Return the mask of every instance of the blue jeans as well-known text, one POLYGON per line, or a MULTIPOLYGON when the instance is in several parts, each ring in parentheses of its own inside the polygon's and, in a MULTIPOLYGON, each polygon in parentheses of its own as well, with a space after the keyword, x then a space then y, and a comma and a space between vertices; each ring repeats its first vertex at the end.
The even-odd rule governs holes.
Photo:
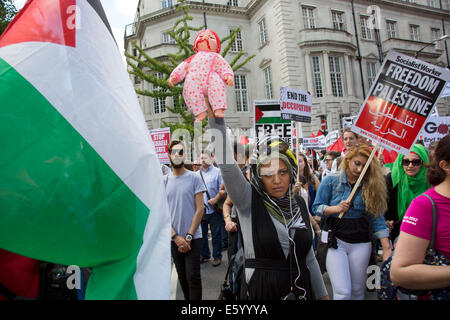
POLYGON ((206 258, 210 258, 211 255, 210 252, 208 240, 208 224, 211 230, 212 236, 213 258, 216 259, 222 259, 222 231, 223 217, 219 213, 215 212, 210 214, 205 214, 201 223, 202 232, 203 238, 201 253, 201 257, 206 258))

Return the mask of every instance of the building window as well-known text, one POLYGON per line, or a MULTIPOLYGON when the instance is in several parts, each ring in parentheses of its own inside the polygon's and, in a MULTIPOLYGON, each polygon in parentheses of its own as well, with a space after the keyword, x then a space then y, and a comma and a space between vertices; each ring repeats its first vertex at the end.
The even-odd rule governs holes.
POLYGON ((316 97, 323 97, 322 77, 321 73, 320 58, 319 56, 312 56, 312 68, 313 74, 314 88, 316 97))
POLYGON ((247 112, 249 111, 248 104, 248 96, 246 79, 245 75, 235 75, 235 87, 236 103, 236 107, 238 112, 247 112))
POLYGON ((342 12, 336 11, 332 11, 332 15, 333 29, 336 30, 345 30, 344 13, 342 12))
MULTIPOLYGON (((442 36, 440 36, 440 32, 441 30, 436 28, 432 28, 431 30, 432 36, 431 34, 432 40, 432 41, 437 40, 442 36)), ((441 46, 440 41, 436 41, 435 45, 435 49, 441 49, 441 46)))
POLYGON ((344 93, 343 92, 343 74, 341 66, 341 61, 340 57, 334 56, 330 56, 329 58, 330 70, 330 74, 332 86, 332 91, 334 96, 337 97, 343 97, 344 93))
POLYGON ((238 0, 228 0, 227 5, 230 6, 234 6, 238 7, 238 0))
POLYGON ((265 19, 263 18, 258 24, 259 28, 260 42, 260 46, 262 46, 266 44, 268 40, 267 37, 267 32, 266 28, 265 19))
MULTIPOLYGON (((165 102, 165 98, 153 98, 154 110, 154 114, 164 113, 166 110, 165 102)), ((163 79, 164 77, 162 73, 156 73, 155 76, 159 79, 163 79)), ((153 86, 153 91, 159 91, 159 87, 157 87, 153 86)))
POLYGON ((171 0, 161 0, 161 5, 163 10, 164 9, 170 7, 174 6, 173 5, 173 1, 171 0))
POLYGON ((265 91, 266 99, 273 99, 272 84, 271 70, 270 67, 268 67, 263 70, 264 74, 265 87, 265 91))
POLYGON ((427 1, 428 5, 429 6, 435 8, 436 6, 436 1, 434 0, 429 0, 427 1))
POLYGON ((369 88, 371 87, 375 80, 377 75, 377 64, 374 62, 368 62, 367 64, 367 68, 368 80, 369 88))
MULTIPOLYGON (((231 47, 231 51, 234 52, 238 52, 242 51, 243 46, 242 44, 242 40, 241 31, 239 30, 236 34, 235 39, 231 47)), ((233 31, 235 30, 230 30, 230 35, 233 31)))
POLYGON ((388 38, 397 38, 397 23, 394 21, 386 21, 387 28, 388 38))
POLYGON ((411 25, 409 26, 410 32, 410 36, 411 40, 416 41, 420 41, 419 32, 419 26, 417 25, 411 25))
POLYGON ((369 17, 367 16, 361 16, 360 18, 361 30, 362 38, 366 40, 372 40, 372 33, 370 27, 369 21, 369 17))
POLYGON ((313 29, 316 27, 315 24, 315 19, 314 14, 315 8, 311 7, 304 7, 303 5, 302 9, 304 24, 305 29, 313 29))
POLYGON ((162 42, 168 44, 176 44, 175 39, 174 39, 167 33, 163 32, 162 35, 162 42))

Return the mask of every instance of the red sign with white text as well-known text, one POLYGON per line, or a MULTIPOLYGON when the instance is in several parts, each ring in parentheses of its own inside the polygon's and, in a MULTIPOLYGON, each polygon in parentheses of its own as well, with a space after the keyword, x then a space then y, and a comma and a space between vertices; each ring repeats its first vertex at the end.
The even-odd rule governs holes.
POLYGON ((155 149, 161 164, 170 164, 170 162, 168 154, 168 146, 170 143, 170 128, 163 128, 161 129, 155 129, 150 131, 150 135, 153 141, 155 149))

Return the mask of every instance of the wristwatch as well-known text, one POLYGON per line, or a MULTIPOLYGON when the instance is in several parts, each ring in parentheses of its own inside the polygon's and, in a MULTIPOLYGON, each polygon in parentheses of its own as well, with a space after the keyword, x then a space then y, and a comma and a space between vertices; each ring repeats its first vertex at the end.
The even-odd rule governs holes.
POLYGON ((185 240, 188 241, 192 241, 193 237, 193 235, 189 233, 187 233, 185 237, 185 240))

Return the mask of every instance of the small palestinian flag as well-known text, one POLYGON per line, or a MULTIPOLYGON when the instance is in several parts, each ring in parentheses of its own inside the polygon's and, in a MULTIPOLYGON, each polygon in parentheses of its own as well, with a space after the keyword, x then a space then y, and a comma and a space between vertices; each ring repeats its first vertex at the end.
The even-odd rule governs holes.
POLYGON ((159 162, 134 90, 99 0, 29 0, 0 38, 0 178, 0 248, 31 258, 60 264, 93 267, 86 294, 86 299, 170 299, 170 221, 159 162))

